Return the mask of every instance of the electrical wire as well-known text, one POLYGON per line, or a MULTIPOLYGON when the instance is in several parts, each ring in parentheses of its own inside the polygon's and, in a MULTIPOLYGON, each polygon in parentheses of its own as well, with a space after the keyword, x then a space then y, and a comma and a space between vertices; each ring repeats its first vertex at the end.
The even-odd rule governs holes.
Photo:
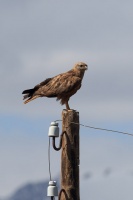
MULTIPOLYGON (((126 132, 120 131, 109 129, 104 128, 100 128, 92 126, 82 124, 73 122, 70 122, 74 124, 75 124, 86 127, 87 128, 98 130, 103 131, 113 132, 127 135, 132 136, 133 136, 133 134, 126 132)), ((61 121, 63 120, 55 120, 55 122, 61 121)))
POLYGON ((49 168, 49 172, 50 182, 52 180, 51 175, 51 168, 50 155, 50 136, 49 138, 48 151, 48 158, 49 168))
MULTIPOLYGON (((52 180, 51 169, 50 155, 50 136, 49 138, 48 151, 48 158, 49 168, 49 172, 50 182, 52 180)), ((51 200, 55 200, 55 197, 53 196, 51 196, 51 200)))

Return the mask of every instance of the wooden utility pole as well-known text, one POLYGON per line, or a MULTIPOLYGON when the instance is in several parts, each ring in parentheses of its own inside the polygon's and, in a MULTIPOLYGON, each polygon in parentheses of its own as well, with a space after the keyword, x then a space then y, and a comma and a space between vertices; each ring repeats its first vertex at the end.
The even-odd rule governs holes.
POLYGON ((63 110, 62 115, 62 128, 63 132, 66 132, 63 135, 62 141, 62 145, 61 164, 61 185, 60 200, 80 200, 79 191, 79 114, 77 111, 73 110, 63 110))

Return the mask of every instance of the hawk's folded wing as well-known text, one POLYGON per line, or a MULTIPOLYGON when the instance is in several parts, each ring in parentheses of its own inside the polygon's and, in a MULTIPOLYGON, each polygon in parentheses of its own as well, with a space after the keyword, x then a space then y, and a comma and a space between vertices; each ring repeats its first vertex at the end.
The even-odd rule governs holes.
POLYGON ((40 87, 36 92, 36 94, 39 94, 44 95, 49 97, 52 96, 50 97, 66 94, 64 93, 72 92, 76 88, 81 86, 81 78, 77 77, 72 74, 68 73, 64 74, 61 74, 53 78, 51 78, 51 79, 47 84, 43 86, 44 85, 40 85, 40 87))

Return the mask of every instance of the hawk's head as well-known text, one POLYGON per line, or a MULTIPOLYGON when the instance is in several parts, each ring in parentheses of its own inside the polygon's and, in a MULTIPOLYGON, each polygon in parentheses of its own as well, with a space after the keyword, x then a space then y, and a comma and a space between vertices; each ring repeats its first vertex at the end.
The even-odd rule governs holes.
POLYGON ((82 62, 79 62, 75 64, 74 69, 77 69, 83 71, 87 70, 88 68, 87 64, 82 62))

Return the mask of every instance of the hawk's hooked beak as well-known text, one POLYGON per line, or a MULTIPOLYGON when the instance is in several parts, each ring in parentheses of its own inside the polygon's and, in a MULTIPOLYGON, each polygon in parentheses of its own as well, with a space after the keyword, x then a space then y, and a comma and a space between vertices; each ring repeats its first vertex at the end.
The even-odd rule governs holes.
POLYGON ((85 66, 85 70, 88 70, 88 66, 86 64, 85 66))

